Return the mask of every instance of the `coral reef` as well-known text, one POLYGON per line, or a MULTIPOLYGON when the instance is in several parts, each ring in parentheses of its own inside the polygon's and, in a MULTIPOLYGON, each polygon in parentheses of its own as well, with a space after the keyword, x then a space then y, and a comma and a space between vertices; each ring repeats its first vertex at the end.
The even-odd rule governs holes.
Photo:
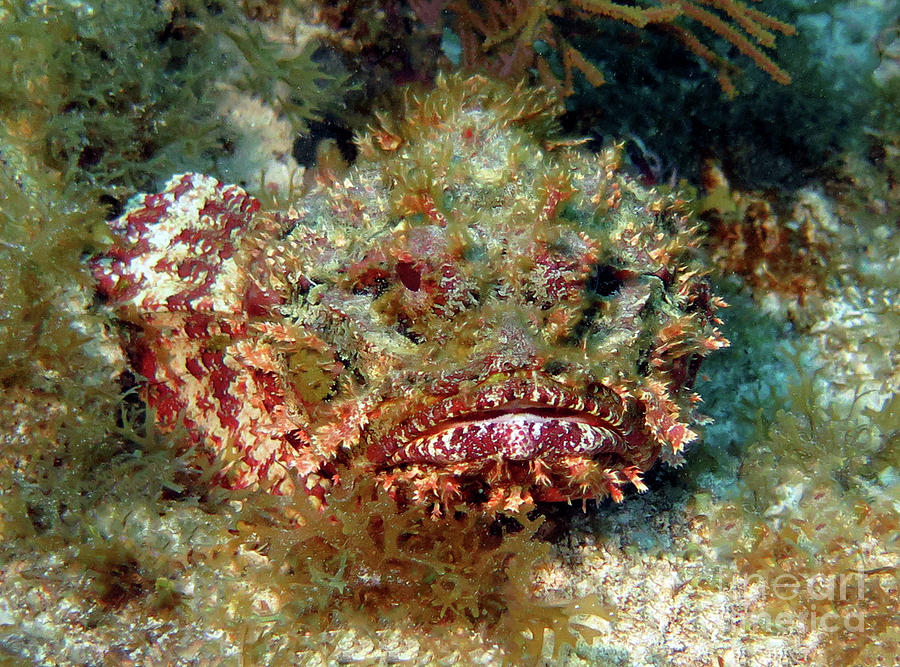
MULTIPOLYGON (((646 474, 647 493, 627 493, 622 502, 555 503, 485 522, 469 509, 434 521, 427 506, 400 506, 359 467, 329 492, 327 517, 301 488, 278 494, 224 489, 212 482, 223 468, 183 447, 188 431, 159 432, 138 394, 139 378, 129 376, 105 308, 99 307, 83 260, 111 243, 105 222, 136 189, 158 189, 173 170, 210 168, 223 180, 255 186, 260 166, 253 143, 284 141, 294 123, 277 110, 285 84, 242 92, 234 86, 249 65, 216 21, 250 21, 248 39, 277 40, 287 58, 302 51, 310 27, 292 28, 299 3, 257 0, 223 7, 175 2, 128 10, 132 3, 2 2, 0 34, 13 58, 0 62, 0 269, 0 546, 0 658, 12 664, 501 664, 620 664, 893 664, 898 654, 898 358, 898 91, 896 1, 761 3, 758 8, 798 26, 798 37, 778 41, 777 61, 795 81, 782 87, 749 63, 734 81, 743 94, 724 107, 720 87, 674 39, 618 21, 596 19, 581 37, 563 36, 613 84, 595 88, 576 71, 565 126, 596 138, 634 135, 625 152, 649 183, 693 176, 688 159, 717 155, 731 184, 686 205, 715 212, 706 219, 728 242, 710 246, 722 266, 738 266, 743 275, 714 275, 715 293, 730 301, 720 328, 733 345, 704 359, 695 387, 716 422, 705 427, 678 470, 656 465, 646 474), (219 99, 217 75, 197 94, 171 95, 165 77, 186 83, 205 65, 180 51, 212 40, 220 48, 227 95, 219 99), (116 85, 81 76, 107 65, 116 85), (67 132, 66 115, 89 131, 67 132), (165 103, 132 94, 156 90, 165 103), (870 74, 879 55, 874 103, 870 74), (223 106, 230 112, 227 129, 218 123, 223 106), (166 129, 192 132, 190 142, 166 129)), ((405 2, 383 15, 397 35, 412 24, 416 49, 461 49, 457 33, 439 28, 443 3, 434 2, 425 31, 405 2)), ((399 50, 385 65, 393 77, 423 77, 431 65, 399 50)), ((253 192, 264 209, 289 214, 290 175, 285 190, 253 192)), ((299 382, 307 399, 331 391, 324 368, 299 382)), ((559 53, 536 42, 535 51, 565 80, 559 53)), ((348 175, 324 146, 320 164, 339 181, 348 175)), ((717 54, 742 58, 723 40, 713 37, 717 54)), ((391 139, 371 149, 389 161, 391 139)), ((298 101, 321 99, 316 86, 298 101)), ((542 146, 550 156, 571 152, 542 146)))

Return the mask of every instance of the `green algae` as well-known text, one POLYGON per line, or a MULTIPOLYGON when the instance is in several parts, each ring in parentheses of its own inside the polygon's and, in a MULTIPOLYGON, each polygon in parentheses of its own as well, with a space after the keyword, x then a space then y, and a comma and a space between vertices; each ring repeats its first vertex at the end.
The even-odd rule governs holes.
POLYGON ((5 20, 0 25, 0 39, 8 52, 21 54, 19 58, 5 59, 1 95, 6 123, 31 139, 31 152, 49 166, 82 185, 148 187, 158 176, 179 168, 211 166, 211 153, 222 144, 213 114, 213 100, 205 90, 214 73, 212 44, 191 45, 166 33, 172 30, 169 17, 146 3, 104 3, 95 10, 62 2, 34 3, 12 1, 4 3, 5 20), (188 56, 192 47, 198 49, 193 57, 188 56))
MULTIPOLYGON (((709 528, 711 544, 716 547, 720 562, 710 565, 729 578, 762 588, 761 600, 747 617, 748 626, 776 636, 800 629, 821 634, 817 655, 830 664, 887 664, 900 649, 894 602, 900 581, 896 564, 900 555, 900 429, 900 395, 892 379, 900 324, 892 266, 898 240, 893 236, 867 258, 828 265, 844 269, 829 282, 829 298, 816 311, 814 332, 795 332, 777 339, 763 327, 744 327, 745 353, 760 355, 764 349, 770 359, 756 368, 767 370, 767 382, 757 386, 752 379, 736 383, 740 421, 730 420, 733 436, 725 451, 711 452, 712 442, 701 447, 691 473, 696 490, 687 514, 700 517, 709 528)), ((866 215, 853 216, 857 231, 868 234, 866 215)), ((723 444, 728 434, 724 426, 712 430, 713 440, 723 444)), ((713 364, 705 367, 715 375, 713 364)))
POLYGON ((300 130, 339 95, 344 78, 324 71, 312 58, 315 41, 302 48, 268 40, 259 24, 228 3, 213 11, 201 2, 189 0, 166 5, 138 2, 103 2, 81 5, 57 0, 35 3, 24 0, 5 0, 0 6, 0 40, 5 52, 18 54, 0 63, 0 103, 5 123, 16 135, 28 138, 30 153, 80 186, 123 187, 127 193, 154 187, 157 180, 178 171, 214 172, 216 158, 227 152, 231 137, 216 111, 223 88, 233 85, 269 104, 300 130))
POLYGON ((759 439, 745 450, 738 480, 742 491, 735 505, 720 504, 709 515, 712 525, 728 528, 714 532, 723 554, 734 560, 740 575, 763 583, 765 594, 761 617, 777 623, 763 626, 779 634, 778 618, 801 622, 814 631, 826 619, 840 631, 825 631, 820 652, 832 664, 886 664, 900 649, 893 606, 898 582, 896 563, 900 550, 900 525, 897 508, 900 504, 900 483, 885 471, 897 469, 900 422, 897 390, 873 407, 863 407, 863 400, 854 400, 850 406, 836 406, 823 394, 814 372, 803 371, 787 391, 790 409, 780 410, 760 424, 759 439))
MULTIPOLYGON (((0 3, 0 46, 13 57, 0 61, 0 358, 0 438, 0 561, 17 572, 12 587, 39 579, 50 596, 60 596, 26 612, 20 605, 15 621, 2 627, 4 651, 39 663, 67 638, 46 628, 33 635, 31 619, 73 605, 84 630, 103 636, 103 628, 138 615, 186 627, 212 624, 231 609, 216 596, 184 594, 195 580, 203 591, 226 579, 234 562, 237 493, 224 497, 208 484, 216 466, 192 468, 175 451, 173 437, 163 438, 153 432, 152 418, 117 381, 124 364, 107 317, 94 308, 93 282, 83 260, 109 243, 105 218, 117 212, 118 202, 178 169, 214 169, 216 158, 228 150, 229 136, 215 110, 220 86, 234 84, 249 94, 261 94, 299 126, 335 93, 338 79, 325 73, 311 60, 311 47, 297 53, 270 45, 267 58, 249 62, 238 54, 218 49, 227 29, 254 49, 264 38, 253 22, 232 7, 211 13, 201 4, 28 2, 11 0, 0 3), (253 86, 268 79, 285 82, 278 100, 253 86), (312 82, 316 86, 300 92, 292 87, 312 82)), ((116 636, 104 639, 112 650, 123 650, 116 636)), ((223 649, 211 644, 200 653, 215 656, 223 649)), ((27 607, 31 598, 23 594, 15 603, 27 607)))

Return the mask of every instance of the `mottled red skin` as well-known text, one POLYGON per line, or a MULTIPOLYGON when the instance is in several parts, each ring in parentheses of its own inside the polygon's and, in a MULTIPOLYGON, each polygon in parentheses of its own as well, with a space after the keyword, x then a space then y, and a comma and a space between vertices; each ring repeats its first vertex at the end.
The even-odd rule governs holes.
POLYGON ((361 162, 346 178, 322 171, 317 188, 287 213, 262 214, 257 201, 239 189, 196 174, 174 177, 163 194, 146 196, 112 224, 117 243, 93 264, 100 290, 119 317, 136 325, 125 337, 133 368, 147 380, 142 393, 163 431, 184 426, 191 443, 224 463, 220 483, 243 488, 268 478, 277 493, 298 486, 325 503, 344 466, 362 467, 400 502, 427 504, 436 515, 460 501, 492 511, 514 510, 533 502, 621 496, 626 483, 642 489, 641 474, 660 457, 673 461, 695 435, 687 422, 698 399, 689 390, 702 356, 726 343, 714 327, 717 306, 692 257, 695 231, 676 198, 660 197, 616 173, 616 152, 595 159, 564 148, 555 158, 569 167, 559 170, 533 137, 547 131, 551 101, 521 92, 522 108, 511 106, 509 92, 475 78, 438 89, 448 99, 415 100, 403 127, 379 130, 361 139, 361 162), (437 170, 432 181, 414 180, 428 168, 437 170))
POLYGON ((126 330, 128 353, 133 369, 146 380, 142 392, 161 430, 169 431, 183 425, 191 444, 213 457, 233 446, 238 461, 250 474, 233 475, 224 469, 220 482, 239 489, 267 476, 274 463, 285 469, 296 466, 296 450, 310 440, 277 371, 240 352, 240 347, 270 346, 279 333, 263 318, 284 300, 275 291, 264 289, 265 270, 252 271, 259 266, 256 244, 269 230, 255 229, 252 221, 260 203, 236 186, 225 186, 205 177, 189 174, 173 178, 165 193, 146 196, 124 216, 110 223, 117 241, 106 254, 92 263, 99 290, 122 317, 140 325, 139 331, 126 330), (189 201, 192 205, 189 215, 179 217, 175 211, 189 201), (191 382, 199 391, 186 390, 191 382), (242 266, 238 272, 229 263, 242 266))

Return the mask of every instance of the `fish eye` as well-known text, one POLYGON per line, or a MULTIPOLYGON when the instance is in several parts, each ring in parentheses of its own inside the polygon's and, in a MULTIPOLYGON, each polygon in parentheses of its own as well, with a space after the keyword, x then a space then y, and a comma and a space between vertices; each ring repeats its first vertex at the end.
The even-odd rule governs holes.
POLYGON ((587 289, 601 297, 607 297, 611 296, 620 290, 623 284, 621 276, 623 272, 609 264, 596 265, 586 283, 587 289))

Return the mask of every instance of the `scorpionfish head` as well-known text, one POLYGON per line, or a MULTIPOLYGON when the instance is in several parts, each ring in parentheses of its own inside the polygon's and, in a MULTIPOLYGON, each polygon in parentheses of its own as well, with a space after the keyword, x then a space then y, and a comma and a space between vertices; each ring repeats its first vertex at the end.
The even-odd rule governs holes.
POLYGON ((508 87, 477 77, 440 79, 429 94, 406 90, 402 110, 360 137, 358 162, 342 173, 322 166, 310 191, 287 209, 266 212, 243 190, 193 173, 172 178, 165 192, 144 197, 112 224, 115 246, 92 263, 102 292, 118 317, 129 322, 124 340, 134 369, 144 378, 143 395, 163 431, 184 426, 194 446, 223 461, 221 483, 243 488, 268 478, 276 493, 299 487, 324 504, 331 489, 358 474, 373 478, 401 504, 424 504, 436 516, 462 503, 492 512, 517 510, 534 502, 611 497, 619 500, 628 484, 643 490, 642 473, 659 458, 676 463, 698 420, 691 385, 704 355, 727 344, 715 327, 720 301, 712 295, 696 254, 701 239, 686 202, 669 192, 644 187, 620 168, 620 150, 613 145, 596 154, 558 136, 559 103, 545 91, 508 87))

